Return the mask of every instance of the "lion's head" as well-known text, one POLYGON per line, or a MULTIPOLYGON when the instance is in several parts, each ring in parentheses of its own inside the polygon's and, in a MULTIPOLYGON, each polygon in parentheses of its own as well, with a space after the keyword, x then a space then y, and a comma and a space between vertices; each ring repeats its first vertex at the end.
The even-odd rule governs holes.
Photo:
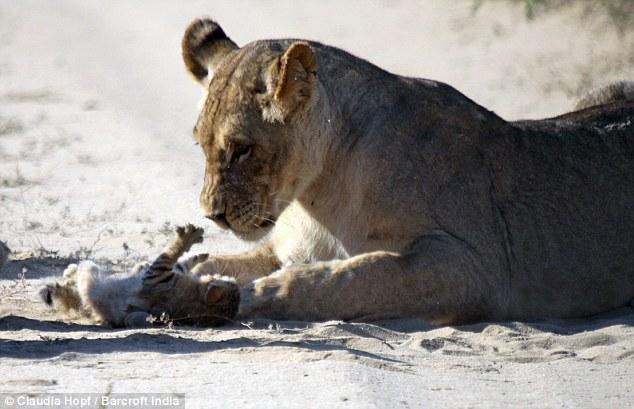
POLYGON ((211 19, 197 19, 188 26, 182 41, 183 59, 189 71, 205 91, 204 103, 194 130, 194 138, 201 146, 206 157, 205 179, 200 198, 203 214, 224 228, 229 228, 243 238, 254 239, 262 236, 275 222, 280 213, 308 184, 315 164, 305 163, 307 146, 299 136, 307 131, 306 119, 317 97, 315 56, 312 47, 304 42, 280 41, 259 41, 240 48, 226 36, 222 29, 211 19))

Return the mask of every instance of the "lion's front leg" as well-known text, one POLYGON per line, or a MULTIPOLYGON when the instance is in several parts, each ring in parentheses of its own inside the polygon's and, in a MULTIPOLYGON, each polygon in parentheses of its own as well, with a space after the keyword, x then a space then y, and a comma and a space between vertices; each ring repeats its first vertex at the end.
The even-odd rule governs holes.
POLYGON ((216 256, 209 256, 205 255, 205 260, 201 262, 197 261, 194 265, 192 273, 201 275, 206 274, 219 274, 235 278, 239 285, 244 285, 260 277, 266 276, 280 267, 280 263, 273 251, 270 243, 265 243, 248 252, 236 255, 216 256))
POLYGON ((446 235, 436 234, 423 237, 405 254, 382 252, 368 253, 344 260, 292 266, 255 281, 241 289, 241 305, 239 315, 244 318, 257 317, 276 319, 306 320, 319 321, 332 319, 351 320, 372 320, 402 317, 419 317, 433 323, 452 323, 468 321, 490 315, 491 305, 496 302, 496 296, 490 292, 491 280, 481 279, 476 259, 464 244, 446 235))

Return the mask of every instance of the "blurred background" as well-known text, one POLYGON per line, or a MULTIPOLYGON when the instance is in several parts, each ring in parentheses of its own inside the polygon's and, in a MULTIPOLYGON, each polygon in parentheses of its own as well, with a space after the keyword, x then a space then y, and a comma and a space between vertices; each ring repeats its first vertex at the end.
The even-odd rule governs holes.
POLYGON ((558 0, 312 1, 166 1, 22 0, 0 1, 0 239, 17 252, 110 259, 115 264, 156 254, 176 223, 195 222, 208 228, 205 249, 214 252, 235 252, 247 246, 203 220, 198 210, 198 193, 202 182, 203 156, 191 137, 200 90, 185 72, 180 56, 180 38, 188 22, 201 15, 212 15, 238 45, 264 38, 287 37, 310 39, 337 46, 397 74, 445 81, 506 119, 551 117, 570 110, 578 96, 595 86, 621 79, 634 79, 634 2, 629 0, 566 1, 558 0))

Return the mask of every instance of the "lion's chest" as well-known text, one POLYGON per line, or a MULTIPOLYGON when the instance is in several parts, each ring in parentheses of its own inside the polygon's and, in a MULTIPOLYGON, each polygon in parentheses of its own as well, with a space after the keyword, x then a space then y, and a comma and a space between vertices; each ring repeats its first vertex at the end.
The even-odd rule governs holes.
POLYGON ((272 235, 272 241, 276 255, 283 265, 303 263, 310 263, 335 259, 345 259, 350 255, 339 240, 326 228, 309 215, 299 204, 293 203, 282 214, 278 220, 272 235))

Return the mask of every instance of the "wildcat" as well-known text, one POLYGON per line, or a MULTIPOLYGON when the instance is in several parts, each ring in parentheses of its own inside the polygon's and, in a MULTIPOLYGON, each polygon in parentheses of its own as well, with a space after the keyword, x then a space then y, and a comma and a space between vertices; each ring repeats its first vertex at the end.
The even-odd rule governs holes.
POLYGON ((60 312, 74 312, 91 319, 97 323, 106 323, 116 327, 136 327, 149 326, 156 322, 170 321, 176 324, 210 326, 221 324, 234 317, 237 312, 240 298, 238 286, 232 278, 216 275, 191 275, 191 269, 208 258, 208 254, 200 254, 178 263, 178 258, 190 249, 193 244, 202 242, 203 229, 188 225, 176 228, 176 237, 163 251, 151 265, 146 264, 136 266, 131 273, 111 274, 100 269, 95 263, 88 261, 69 265, 64 272, 64 281, 46 285, 39 293, 45 303, 60 312))

